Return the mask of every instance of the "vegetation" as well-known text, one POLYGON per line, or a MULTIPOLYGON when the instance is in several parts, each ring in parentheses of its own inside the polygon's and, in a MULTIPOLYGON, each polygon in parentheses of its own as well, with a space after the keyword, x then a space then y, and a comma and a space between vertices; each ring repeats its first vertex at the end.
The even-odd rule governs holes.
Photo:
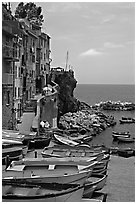
POLYGON ((43 19, 43 15, 41 15, 42 9, 41 7, 37 7, 35 3, 31 2, 24 4, 24 2, 20 2, 17 7, 15 11, 15 18, 26 18, 28 21, 33 22, 33 23, 38 25, 41 26, 43 21, 44 21, 43 19))

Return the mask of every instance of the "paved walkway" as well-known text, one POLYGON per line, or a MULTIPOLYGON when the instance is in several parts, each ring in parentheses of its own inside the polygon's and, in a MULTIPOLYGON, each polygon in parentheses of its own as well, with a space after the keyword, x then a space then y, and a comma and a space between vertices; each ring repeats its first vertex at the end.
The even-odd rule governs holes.
POLYGON ((102 190, 102 192, 107 193, 108 193, 107 198, 107 202, 135 202, 135 157, 126 158, 115 156, 111 156, 111 159, 109 163, 108 170, 108 177, 107 182, 105 186, 102 190))

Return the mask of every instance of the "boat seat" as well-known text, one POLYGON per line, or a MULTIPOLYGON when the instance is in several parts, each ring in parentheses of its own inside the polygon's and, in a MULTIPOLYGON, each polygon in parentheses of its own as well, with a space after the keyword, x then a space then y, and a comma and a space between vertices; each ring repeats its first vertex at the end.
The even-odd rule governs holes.
POLYGON ((55 165, 49 165, 48 171, 49 170, 54 170, 55 169, 55 165))
POLYGON ((70 151, 68 151, 67 153, 66 151, 66 156, 70 156, 70 151))

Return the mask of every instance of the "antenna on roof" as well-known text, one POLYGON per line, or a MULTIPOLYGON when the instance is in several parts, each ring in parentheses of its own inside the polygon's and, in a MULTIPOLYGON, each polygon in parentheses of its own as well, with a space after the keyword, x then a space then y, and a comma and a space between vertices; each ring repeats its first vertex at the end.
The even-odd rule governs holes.
POLYGON ((68 56, 69 52, 67 50, 66 62, 66 66, 65 71, 67 71, 68 63, 68 56))

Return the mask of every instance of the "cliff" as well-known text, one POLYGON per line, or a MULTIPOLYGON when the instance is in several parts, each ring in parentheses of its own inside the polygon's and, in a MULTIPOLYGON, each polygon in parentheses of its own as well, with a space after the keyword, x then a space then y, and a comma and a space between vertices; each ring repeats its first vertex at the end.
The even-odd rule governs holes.
POLYGON ((73 71, 65 71, 58 73, 60 72, 54 74, 54 80, 59 86, 59 94, 58 99, 59 97, 58 110, 59 111, 58 113, 59 117, 64 114, 68 112, 75 112, 79 110, 79 108, 80 102, 74 97, 73 92, 76 87, 77 82, 75 78, 74 79, 74 75, 73 71))

